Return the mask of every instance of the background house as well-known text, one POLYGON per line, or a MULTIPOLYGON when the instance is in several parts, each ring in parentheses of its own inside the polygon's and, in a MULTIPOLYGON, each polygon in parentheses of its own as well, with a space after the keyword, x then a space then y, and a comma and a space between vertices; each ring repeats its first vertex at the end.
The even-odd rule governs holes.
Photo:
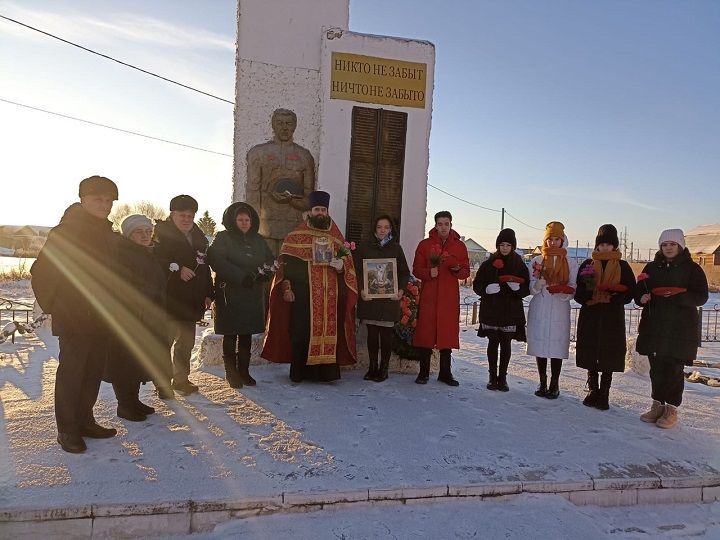
POLYGON ((686 245, 694 261, 703 266, 720 266, 720 224, 713 224, 699 226, 687 232, 685 236, 686 245))

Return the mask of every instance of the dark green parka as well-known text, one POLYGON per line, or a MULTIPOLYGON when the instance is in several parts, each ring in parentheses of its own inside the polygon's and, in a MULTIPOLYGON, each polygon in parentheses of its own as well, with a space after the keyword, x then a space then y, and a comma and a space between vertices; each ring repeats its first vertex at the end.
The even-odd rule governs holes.
POLYGON ((259 275, 258 268, 265 264, 272 265, 274 257, 265 240, 258 232, 259 226, 259 218, 257 212, 248 203, 238 202, 232 204, 225 210, 222 221, 226 230, 218 233, 208 251, 209 263, 215 273, 215 333, 223 335, 249 335, 263 332, 265 323, 265 282, 272 279, 272 274, 259 275), (236 220, 238 213, 247 213, 251 219, 251 228, 246 234, 237 229, 236 220))
POLYGON ((650 301, 643 307, 636 346, 637 353, 644 355, 656 354, 658 358, 671 358, 691 366, 696 357, 699 339, 699 316, 697 308, 708 301, 708 284, 704 271, 692 259, 686 247, 677 257, 670 261, 666 260, 660 251, 656 255, 654 261, 647 264, 642 272, 650 275, 648 279, 638 282, 635 297, 636 303, 640 304, 640 298, 647 292, 658 287, 683 287, 687 292, 668 297, 653 295, 650 301))

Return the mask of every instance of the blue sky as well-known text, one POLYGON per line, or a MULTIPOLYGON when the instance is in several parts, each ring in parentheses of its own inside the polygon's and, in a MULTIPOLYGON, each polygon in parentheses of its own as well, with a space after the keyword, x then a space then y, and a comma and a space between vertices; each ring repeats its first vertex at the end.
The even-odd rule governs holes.
MULTIPOLYGON (((504 208, 535 228, 555 219, 565 222, 571 242, 592 243, 598 225, 609 222, 628 230, 628 239, 647 254, 661 229, 719 222, 720 169, 720 2, 711 1, 453 1, 435 2, 362 0, 351 2, 351 30, 426 39, 436 44, 437 57, 429 182, 463 198, 491 208, 504 208)), ((218 220, 231 195, 232 159, 174 147, 64 120, 0 103, 2 158, 0 167, 4 196, 2 223, 55 224, 66 204, 73 200, 78 179, 97 172, 119 180, 122 202, 150 199, 164 205, 174 192, 191 192, 218 220)), ((0 20, 0 97, 232 154, 232 106, 159 81, 0 20)), ((15 1, 0 1, 0 12, 167 76, 233 100, 235 11, 234 1, 15 1)), ((500 214, 479 209, 429 188, 428 213, 450 208, 457 230, 491 248, 500 224, 500 214)), ((542 233, 507 217, 506 224, 516 229, 520 245, 536 245, 542 233)))

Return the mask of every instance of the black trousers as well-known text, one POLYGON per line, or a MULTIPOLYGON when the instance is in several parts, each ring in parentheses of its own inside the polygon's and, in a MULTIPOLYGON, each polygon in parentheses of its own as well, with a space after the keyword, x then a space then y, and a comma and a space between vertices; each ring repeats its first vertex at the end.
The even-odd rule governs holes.
POLYGON ((172 356, 173 381, 178 383, 187 381, 190 370, 190 361, 191 355, 195 342, 195 321, 186 321, 170 320, 168 323, 168 335, 172 356))
POLYGON ((650 375, 652 391, 652 398, 664 404, 666 403, 677 407, 681 405, 684 388, 684 361, 675 358, 649 355, 650 367, 650 375))
POLYGON ((109 340, 107 336, 97 335, 65 335, 59 337, 59 365, 56 373, 55 390, 55 413, 58 432, 63 433, 79 434, 83 426, 94 422, 93 408, 98 396, 101 380, 109 352, 109 340))
POLYGON ((381 362, 389 362, 392 350, 393 328, 369 324, 367 326, 367 343, 370 362, 377 362, 378 356, 378 352, 380 352, 380 358, 381 362))
POLYGON ((232 356, 238 353, 245 353, 249 357, 251 349, 252 339, 252 335, 224 335, 222 342, 223 356, 232 356))
POLYGON ((506 375, 511 355, 511 345, 512 335, 508 333, 500 333, 500 335, 489 337, 488 341, 487 352, 489 367, 489 372, 493 375, 506 375), (498 350, 499 348, 500 370, 498 374, 498 350))

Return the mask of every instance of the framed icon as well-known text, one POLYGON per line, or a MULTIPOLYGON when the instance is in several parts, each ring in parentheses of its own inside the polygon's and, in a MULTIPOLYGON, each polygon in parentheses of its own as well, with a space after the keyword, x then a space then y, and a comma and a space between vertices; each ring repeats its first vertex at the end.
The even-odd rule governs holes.
POLYGON ((327 237, 320 236, 320 237, 313 237, 313 264, 328 265, 334 256, 333 245, 332 241, 327 237))
POLYGON ((398 291, 397 270, 397 263, 395 258, 385 258, 381 259, 363 259, 363 278, 364 288, 367 294, 370 299, 391 298, 397 295, 398 291))

